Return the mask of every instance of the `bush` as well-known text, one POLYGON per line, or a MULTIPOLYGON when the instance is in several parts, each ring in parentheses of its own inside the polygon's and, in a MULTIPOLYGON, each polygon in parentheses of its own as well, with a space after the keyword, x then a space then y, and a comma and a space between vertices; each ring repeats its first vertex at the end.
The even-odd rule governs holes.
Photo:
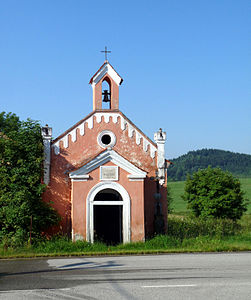
POLYGON ((234 220, 240 219, 243 214, 247 209, 247 204, 244 198, 244 193, 241 189, 240 181, 231 174, 232 173, 222 171, 220 168, 213 168, 209 167, 206 169, 200 170, 192 175, 188 175, 185 185, 185 192, 183 196, 183 199, 188 202, 188 207, 192 210, 196 217, 200 216, 203 217, 226 218, 234 220))
POLYGON ((168 221, 168 236, 174 237, 180 240, 199 237, 201 236, 216 237, 221 238, 221 237, 233 235, 240 232, 241 226, 232 220, 228 219, 214 219, 210 218, 208 219, 189 217, 170 217, 168 221))

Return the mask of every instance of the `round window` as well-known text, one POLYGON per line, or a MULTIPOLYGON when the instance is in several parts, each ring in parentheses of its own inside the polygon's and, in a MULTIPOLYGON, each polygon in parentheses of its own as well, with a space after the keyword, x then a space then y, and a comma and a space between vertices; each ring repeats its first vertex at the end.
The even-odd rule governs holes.
POLYGON ((111 142, 111 136, 108 134, 106 134, 102 136, 101 140, 104 145, 109 145, 111 142))
POLYGON ((97 138, 98 143, 101 147, 105 148, 112 147, 115 145, 116 141, 116 137, 114 133, 110 131, 107 130, 100 132, 97 138))

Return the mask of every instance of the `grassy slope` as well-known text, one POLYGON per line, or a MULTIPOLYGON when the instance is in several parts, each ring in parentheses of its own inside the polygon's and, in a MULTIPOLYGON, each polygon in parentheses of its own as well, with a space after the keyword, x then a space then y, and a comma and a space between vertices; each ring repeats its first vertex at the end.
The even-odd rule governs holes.
MULTIPOLYGON (((176 182, 169 182, 168 185, 169 186, 171 191, 171 195, 173 199, 173 202, 171 206, 173 209, 174 213, 179 214, 183 214, 187 212, 186 203, 181 197, 182 193, 183 195, 184 189, 185 181, 180 181, 176 182)), ((249 198, 249 204, 247 213, 251 215, 251 178, 241 178, 240 180, 242 185, 242 189, 247 193, 245 195, 248 200, 249 198)))

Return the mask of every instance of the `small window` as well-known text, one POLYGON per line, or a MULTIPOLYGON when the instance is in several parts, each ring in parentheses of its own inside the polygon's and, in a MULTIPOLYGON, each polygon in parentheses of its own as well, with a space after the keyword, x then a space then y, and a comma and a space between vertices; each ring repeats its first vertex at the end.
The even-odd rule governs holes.
POLYGON ((111 136, 108 134, 106 134, 102 136, 101 140, 103 144, 108 145, 111 143, 111 136))
POLYGON ((116 137, 114 133, 110 131, 107 130, 100 132, 97 138, 98 144, 103 148, 113 147, 116 143, 116 137))

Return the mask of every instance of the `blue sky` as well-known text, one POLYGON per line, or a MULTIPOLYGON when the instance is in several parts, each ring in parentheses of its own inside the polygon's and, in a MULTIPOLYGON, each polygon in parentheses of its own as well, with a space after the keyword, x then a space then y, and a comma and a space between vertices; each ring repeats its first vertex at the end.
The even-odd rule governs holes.
POLYGON ((250 2, 243 0, 222 0, 136 1, 30 0, 1 0, 0 8, 0 111, 14 112, 23 120, 29 118, 41 121, 42 126, 47 123, 53 127, 53 136, 56 137, 92 111, 92 90, 88 82, 104 61, 104 56, 99 52, 106 46, 112 51, 109 61, 125 81, 120 88, 120 110, 151 138, 156 130, 161 126, 167 133, 166 154, 167 158, 173 158, 192 150, 207 148, 213 148, 251 154, 250 44, 250 2))

